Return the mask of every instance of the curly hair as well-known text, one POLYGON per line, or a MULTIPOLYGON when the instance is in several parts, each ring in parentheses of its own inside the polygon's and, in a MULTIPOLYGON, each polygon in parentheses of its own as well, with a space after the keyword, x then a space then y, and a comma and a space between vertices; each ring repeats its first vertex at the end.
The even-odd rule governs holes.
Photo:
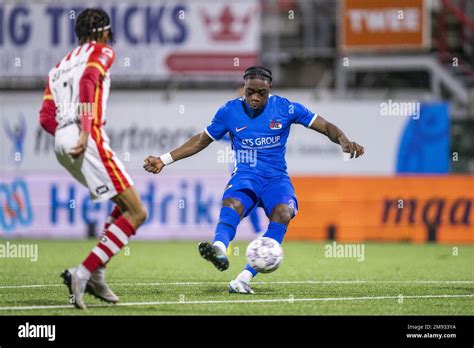
POLYGON ((75 32, 80 44, 83 44, 89 40, 96 41, 100 39, 103 35, 104 31, 109 30, 109 40, 113 43, 113 34, 111 28, 111 23, 109 15, 103 10, 99 8, 88 8, 81 12, 77 18, 75 26, 75 32))

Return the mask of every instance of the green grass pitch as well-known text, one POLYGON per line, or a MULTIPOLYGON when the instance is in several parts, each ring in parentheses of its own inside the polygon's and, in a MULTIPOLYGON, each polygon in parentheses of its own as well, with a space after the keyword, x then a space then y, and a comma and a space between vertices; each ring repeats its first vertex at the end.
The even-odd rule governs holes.
POLYGON ((77 241, 47 241, 15 240, 10 243, 38 243, 39 260, 0 258, 0 315, 474 315, 474 246, 365 243, 365 259, 361 263, 353 258, 325 258, 325 243, 297 242, 284 242, 285 257, 281 268, 272 274, 260 275, 254 280, 255 295, 240 295, 227 293, 227 283, 244 268, 246 243, 233 243, 229 269, 223 273, 215 270, 211 264, 201 259, 197 250, 197 242, 160 242, 132 241, 127 250, 114 258, 108 266, 107 275, 108 282, 121 299, 121 305, 107 305, 86 294, 85 302, 90 306, 86 311, 77 310, 68 304, 68 293, 59 276, 63 269, 78 264, 95 244, 95 240, 77 241))

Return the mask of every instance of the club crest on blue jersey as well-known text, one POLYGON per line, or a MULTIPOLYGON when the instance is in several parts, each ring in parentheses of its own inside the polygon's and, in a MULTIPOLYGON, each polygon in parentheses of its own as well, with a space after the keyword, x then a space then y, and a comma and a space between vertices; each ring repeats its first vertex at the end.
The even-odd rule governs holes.
POLYGON ((206 129, 206 133, 215 141, 222 139, 226 134, 230 133, 230 139, 232 143, 232 149, 236 155, 235 168, 236 172, 249 172, 253 174, 268 177, 286 174, 287 165, 285 160, 286 144, 290 131, 290 124, 298 124, 308 127, 316 115, 303 105, 272 94, 268 99, 267 103, 260 115, 253 118, 246 113, 241 98, 234 99, 227 102, 219 108, 210 124, 206 129), (288 107, 292 105, 292 112, 288 113, 288 107), (258 152, 258 162, 255 156, 258 152))
POLYGON ((272 120, 271 119, 270 125, 270 129, 275 130, 281 129, 282 127, 282 123, 278 121, 272 120))

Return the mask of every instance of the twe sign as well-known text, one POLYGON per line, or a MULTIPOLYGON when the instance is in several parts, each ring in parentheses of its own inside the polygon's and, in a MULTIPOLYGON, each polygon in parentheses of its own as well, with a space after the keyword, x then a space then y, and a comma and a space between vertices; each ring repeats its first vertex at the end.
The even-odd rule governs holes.
POLYGON ((429 47, 429 18, 424 0, 344 0, 342 3, 340 40, 342 48, 348 50, 366 50, 423 49, 429 47))

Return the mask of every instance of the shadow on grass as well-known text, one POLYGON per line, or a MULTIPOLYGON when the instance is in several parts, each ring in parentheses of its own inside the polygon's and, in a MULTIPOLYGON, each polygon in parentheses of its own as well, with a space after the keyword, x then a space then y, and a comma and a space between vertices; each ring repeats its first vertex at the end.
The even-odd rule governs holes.
POLYGON ((258 287, 253 287, 253 289, 255 292, 255 294, 261 296, 270 295, 273 297, 275 297, 275 295, 282 296, 286 297, 289 294, 287 292, 283 293, 273 288, 269 288, 265 287, 264 288, 258 287))
POLYGON ((198 291, 204 294, 223 294, 228 293, 228 291, 227 286, 223 285, 215 285, 211 286, 208 286, 200 291, 198 291))

